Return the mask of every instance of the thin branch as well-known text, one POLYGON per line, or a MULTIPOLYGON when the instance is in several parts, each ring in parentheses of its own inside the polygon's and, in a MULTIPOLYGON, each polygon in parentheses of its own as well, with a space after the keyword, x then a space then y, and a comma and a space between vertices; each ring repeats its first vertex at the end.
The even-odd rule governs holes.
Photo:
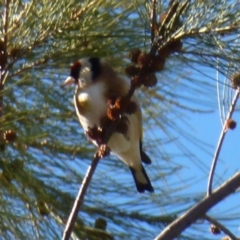
POLYGON ((150 28, 151 26, 151 43, 153 44, 155 36, 156 26, 157 22, 156 15, 156 7, 157 3, 156 0, 152 0, 152 6, 150 20, 151 18, 150 28))
POLYGON ((179 236, 182 232, 197 220, 200 218, 209 210, 219 202, 221 202, 224 198, 233 193, 239 188, 240 184, 240 172, 239 172, 234 175, 234 176, 224 183, 218 188, 210 195, 207 196, 197 204, 190 209, 185 213, 173 222, 160 233, 155 239, 156 240, 167 240, 174 239, 179 236))
POLYGON ((213 218, 206 214, 206 215, 203 217, 211 223, 213 224, 219 229, 231 238, 231 240, 239 240, 239 238, 238 238, 228 229, 223 225, 213 218))
MULTIPOLYGON (((64 221, 62 217, 53 211, 52 211, 50 206, 47 205, 47 203, 44 203, 44 206, 50 214, 52 218, 54 218, 56 222, 57 222, 62 225, 64 224, 64 221)), ((73 239, 78 239, 76 234, 73 232, 71 234, 73 239)))
POLYGON ((174 11, 176 11, 177 8, 179 4, 178 2, 174 2, 170 7, 165 17, 161 23, 160 27, 159 27, 157 36, 155 38, 150 51, 150 54, 155 55, 156 52, 158 48, 159 42, 159 38, 161 38, 164 34, 165 30, 165 26, 166 24, 172 16, 174 11))
MULTIPOLYGON (((65 30, 70 26, 73 21, 79 21, 79 18, 82 17, 83 14, 91 7, 96 4, 96 1, 91 1, 88 5, 83 8, 79 8, 81 9, 76 11, 69 17, 71 18, 66 18, 66 23, 65 21, 62 25, 61 23, 61 31, 65 30)), ((54 31, 58 30, 59 32, 59 29, 54 29, 54 31)), ((58 26, 57 26, 58 28, 60 27, 58 26)))
MULTIPOLYGON (((4 29, 4 39, 2 43, 2 39, 0 39, 0 43, 4 44, 3 45, 1 48, 3 47, 3 49, 0 49, 0 58, 4 59, 1 61, 0 70, 0 91, 1 95, 2 93, 4 89, 4 84, 6 80, 6 73, 5 68, 7 61, 7 48, 8 38, 7 33, 9 25, 9 10, 10 0, 6 0, 5 3, 5 10, 4 29)), ((3 95, 0 96, 0 119, 3 115, 3 107, 4 109, 3 102, 3 95)), ((1 130, 0 135, 0 145, 2 145, 3 137, 3 133, 1 130)))
POLYGON ((217 162, 221 149, 226 133, 226 126, 228 119, 230 119, 231 118, 233 113, 240 93, 238 88, 238 90, 237 89, 236 92, 229 110, 229 112, 225 121, 225 123, 223 126, 222 131, 220 135, 218 143, 213 159, 209 175, 207 191, 207 193, 209 196, 212 192, 212 187, 213 177, 214 175, 217 162))
POLYGON ((190 2, 191 1, 187 0, 181 4, 180 5, 178 1, 175 1, 170 5, 165 17, 164 18, 161 23, 160 27, 159 27, 157 36, 155 38, 153 43, 152 41, 152 46, 150 52, 154 56, 159 46, 159 40, 164 38, 165 40, 165 42, 161 44, 161 47, 163 47, 167 45, 171 40, 175 39, 179 39, 182 37, 177 38, 174 36, 169 37, 171 38, 166 38, 166 32, 170 32, 170 31, 179 18, 182 13, 189 7, 190 2))
POLYGON ((77 196, 75 200, 74 204, 67 222, 63 235, 62 240, 68 240, 70 237, 72 233, 75 221, 76 221, 78 214, 79 211, 83 203, 84 197, 93 175, 97 167, 100 158, 97 153, 95 156, 93 160, 91 165, 88 169, 83 180, 77 196))
MULTIPOLYGON (((21 19, 23 19, 27 16, 30 11, 32 6, 34 5, 34 1, 27 3, 24 4, 24 6, 23 10, 19 13, 15 15, 14 24, 10 25, 8 29, 7 35, 11 37, 11 40, 14 40, 15 36, 16 38, 17 36, 15 33, 16 30, 21 26, 20 23, 21 19)), ((14 7, 17 8, 17 6, 14 7)))
POLYGON ((8 33, 7 35, 9 24, 9 9, 10 1, 12 0, 5 0, 5 6, 6 4, 5 9, 5 15, 4 30, 4 38, 5 48, 6 50, 6 46, 8 41, 8 33))
POLYGON ((189 30, 185 31, 181 31, 177 33, 177 34, 173 36, 175 40, 176 39, 182 39, 182 38, 198 36, 201 34, 217 33, 218 34, 226 34, 239 29, 239 27, 234 25, 230 25, 225 27, 219 28, 215 28, 205 27, 193 29, 193 28, 189 30))
MULTIPOLYGON (((26 203, 26 207, 28 208, 31 219, 30 217, 31 220, 29 220, 33 223, 30 225, 32 225, 34 230, 36 234, 36 236, 39 240, 40 238, 40 234, 39 229, 37 223, 37 221, 33 213, 34 212, 31 205, 28 203, 26 203)), ((26 194, 25 190, 24 193, 25 194, 26 194)))
POLYGON ((48 58, 44 58, 42 59, 41 59, 37 61, 27 64, 18 70, 12 73, 11 76, 9 73, 9 77, 11 77, 19 74, 25 71, 33 68, 34 67, 39 66, 47 62, 48 58))

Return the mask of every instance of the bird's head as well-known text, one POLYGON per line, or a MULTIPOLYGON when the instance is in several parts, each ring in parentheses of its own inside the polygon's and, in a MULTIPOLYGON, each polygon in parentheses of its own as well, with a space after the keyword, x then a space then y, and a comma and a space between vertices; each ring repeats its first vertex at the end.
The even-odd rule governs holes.
POLYGON ((92 58, 83 58, 77 61, 71 66, 70 75, 65 81, 62 85, 63 86, 74 84, 81 88, 87 87, 88 86, 92 84, 101 76, 102 70, 102 64, 99 58, 95 57, 90 57, 92 58))

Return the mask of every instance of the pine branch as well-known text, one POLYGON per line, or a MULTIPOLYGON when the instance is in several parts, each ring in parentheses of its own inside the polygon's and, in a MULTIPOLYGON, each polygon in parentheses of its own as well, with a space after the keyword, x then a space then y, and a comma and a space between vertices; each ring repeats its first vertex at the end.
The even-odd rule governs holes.
POLYGON ((213 177, 214 175, 217 162, 221 149, 226 133, 226 128, 228 120, 231 119, 232 116, 235 109, 236 104, 240 94, 239 89, 237 89, 234 97, 228 114, 226 118, 225 124, 223 126, 222 131, 220 135, 218 144, 215 152, 214 157, 212 161, 212 163, 209 175, 208 184, 207 193, 209 196, 212 192, 212 187, 213 177))
POLYGON ((151 25, 150 23, 151 31, 151 43, 153 44, 155 36, 156 26, 157 22, 156 15, 156 8, 157 2, 156 0, 152 0, 152 5, 151 14, 150 19, 151 17, 151 25))
POLYGON ((4 37, 5 48, 6 50, 6 46, 8 41, 8 33, 7 35, 9 24, 9 16, 10 4, 11 0, 5 0, 5 12, 4 27, 4 37))
MULTIPOLYGON (((3 97, 2 93, 4 90, 4 86, 6 79, 7 74, 6 71, 5 67, 7 63, 7 47, 8 37, 7 33, 9 25, 9 20, 10 2, 12 0, 5 0, 5 9, 4 24, 3 29, 4 27, 4 39, 1 39, 0 37, 0 95, 1 93, 0 100, 0 119, 3 115, 3 108, 4 110, 3 101, 3 97)), ((3 146, 3 131, 1 131, 0 134, 0 145, 3 146)))
POLYGON ((173 239, 179 236, 183 231, 200 218, 209 210, 218 203, 231 194, 235 192, 240 185, 240 172, 234 175, 234 176, 224 183, 218 188, 210 195, 207 196, 197 204, 190 209, 184 214, 172 223, 167 227, 154 239, 156 240, 166 240, 173 239))
POLYGON ((180 39, 190 37, 199 36, 201 34, 208 34, 212 33, 221 34, 229 34, 229 33, 237 30, 240 28, 236 25, 233 24, 228 26, 216 28, 209 28, 204 26, 204 27, 197 29, 195 29, 193 28, 186 31, 181 31, 173 36, 174 39, 180 39))
POLYGON ((42 65, 48 61, 48 59, 46 58, 42 58, 44 59, 40 59, 36 61, 25 65, 21 68, 11 74, 10 76, 15 76, 20 74, 25 71, 29 70, 37 66, 38 66, 42 65))
POLYGON ((75 222, 80 209, 83 203, 84 199, 86 193, 91 180, 99 162, 100 158, 101 157, 97 154, 95 154, 95 156, 93 160, 91 165, 88 169, 82 182, 81 186, 79 190, 69 217, 63 234, 62 240, 68 240, 70 237, 72 233, 75 222))

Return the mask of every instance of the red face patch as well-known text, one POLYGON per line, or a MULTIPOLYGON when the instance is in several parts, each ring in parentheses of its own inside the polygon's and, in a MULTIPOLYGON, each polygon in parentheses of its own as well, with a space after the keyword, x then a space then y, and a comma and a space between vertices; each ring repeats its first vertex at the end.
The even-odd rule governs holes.
POLYGON ((70 76, 74 78, 75 80, 76 85, 78 82, 79 77, 81 68, 81 64, 80 61, 76 61, 71 67, 70 76))

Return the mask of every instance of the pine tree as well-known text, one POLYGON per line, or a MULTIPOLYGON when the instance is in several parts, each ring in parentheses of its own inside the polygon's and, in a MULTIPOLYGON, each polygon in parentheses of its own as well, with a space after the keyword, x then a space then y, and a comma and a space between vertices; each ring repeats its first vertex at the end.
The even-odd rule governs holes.
MULTIPOLYGON (((2 0, 0 4, 1 13, 0 30, 0 162, 0 199, 1 213, 0 230, 2 239, 57 239, 61 237, 79 187, 96 150, 88 141, 80 126, 71 100, 75 89, 62 89, 60 85, 68 74, 71 63, 85 56, 105 57, 121 74, 129 63, 128 55, 132 49, 138 49, 147 54, 151 49, 165 59, 157 74, 158 84, 152 88, 140 87, 138 94, 143 110, 145 132, 143 146, 150 153, 153 163, 147 169, 155 187, 155 195, 145 194, 141 195, 137 194, 132 177, 123 163, 110 156, 101 160, 90 184, 71 237, 77 239, 152 239, 162 230, 188 208, 201 199, 205 193, 196 191, 192 193, 187 187, 195 183, 192 179, 178 177, 181 171, 189 162, 193 162, 207 178, 209 167, 203 159, 198 159, 194 154, 196 147, 202 151, 209 151, 208 147, 199 141, 192 133, 183 114, 206 113, 214 107, 209 96, 214 95, 215 85, 211 72, 205 73, 204 68, 214 69, 234 80, 223 84, 227 89, 231 84, 238 88, 237 75, 240 51, 238 41, 240 18, 239 3, 224 1, 158 1, 107 1, 100 0, 84 1, 2 0), (200 72, 202 77, 192 75, 188 72, 200 72), (203 99, 212 105, 208 107, 203 99), (197 97, 197 93, 207 97, 197 97), (190 148, 190 143, 196 146, 190 148)), ((206 225, 199 221, 177 239, 199 239, 206 225)), ((211 235, 207 233, 200 239, 212 239, 211 235)), ((240 214, 236 215, 229 220, 238 219, 240 214)), ((222 181, 221 176, 216 179, 222 181)))

